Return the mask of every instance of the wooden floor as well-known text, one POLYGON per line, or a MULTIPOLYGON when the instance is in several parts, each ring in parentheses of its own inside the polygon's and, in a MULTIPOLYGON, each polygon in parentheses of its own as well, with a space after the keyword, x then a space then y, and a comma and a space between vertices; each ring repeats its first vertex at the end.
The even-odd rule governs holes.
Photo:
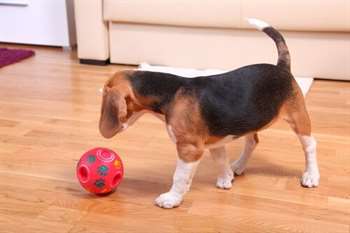
MULTIPOLYGON (((248 166, 245 175, 236 178, 232 189, 228 191, 220 190, 215 187, 215 165, 206 153, 195 177, 191 192, 187 195, 182 206, 171 210, 160 209, 152 204, 155 198, 170 187, 176 159, 175 148, 168 137, 164 125, 152 115, 144 116, 133 128, 109 141, 101 137, 97 127, 99 116, 101 95, 98 90, 112 73, 125 67, 115 66, 97 67, 77 64, 75 53, 64 52, 60 49, 35 48, 37 53, 35 57, 0 70, 0 233, 80 233, 84 232, 95 233, 148 232, 152 233, 183 232, 195 233, 252 232, 279 232, 350 233, 350 82, 316 81, 307 97, 307 106, 311 115, 314 134, 318 141, 318 151, 321 176, 320 188, 306 189, 299 186, 299 179, 304 167, 303 153, 295 136, 284 122, 278 122, 272 127, 260 134, 260 142, 248 166), (75 165, 81 154, 88 149, 97 146, 111 147, 122 155, 126 170, 125 177, 117 192, 105 197, 94 197, 81 189, 75 177, 75 165)), ((236 159, 242 147, 242 140, 227 145, 232 159, 236 159)))

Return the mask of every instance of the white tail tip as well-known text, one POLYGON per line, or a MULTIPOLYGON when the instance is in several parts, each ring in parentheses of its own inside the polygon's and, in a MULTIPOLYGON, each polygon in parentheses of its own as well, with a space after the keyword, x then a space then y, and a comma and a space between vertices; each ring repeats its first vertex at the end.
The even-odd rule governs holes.
POLYGON ((262 30, 267 27, 269 27, 271 26, 267 23, 261 20, 253 18, 246 18, 246 19, 248 22, 250 24, 257 28, 257 29, 262 30))

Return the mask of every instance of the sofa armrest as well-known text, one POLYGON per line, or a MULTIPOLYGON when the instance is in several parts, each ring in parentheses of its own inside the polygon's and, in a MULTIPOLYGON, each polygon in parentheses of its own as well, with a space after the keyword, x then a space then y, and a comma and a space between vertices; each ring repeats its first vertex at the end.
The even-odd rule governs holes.
POLYGON ((108 26, 108 23, 103 21, 103 0, 75 0, 75 13, 77 33, 78 52, 78 56, 81 61, 90 61, 100 63, 106 62, 109 58, 108 26))

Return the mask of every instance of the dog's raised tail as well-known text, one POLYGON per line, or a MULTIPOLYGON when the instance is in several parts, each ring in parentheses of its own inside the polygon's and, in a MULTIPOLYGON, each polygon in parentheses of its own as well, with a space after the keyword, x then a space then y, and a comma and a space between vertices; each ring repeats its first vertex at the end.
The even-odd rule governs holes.
POLYGON ((290 54, 288 48, 284 39, 281 33, 267 23, 261 20, 253 18, 246 18, 247 21, 256 28, 266 33, 269 37, 273 39, 276 44, 278 52, 278 61, 276 65, 286 67, 289 71, 290 69, 291 63, 290 58, 290 54))

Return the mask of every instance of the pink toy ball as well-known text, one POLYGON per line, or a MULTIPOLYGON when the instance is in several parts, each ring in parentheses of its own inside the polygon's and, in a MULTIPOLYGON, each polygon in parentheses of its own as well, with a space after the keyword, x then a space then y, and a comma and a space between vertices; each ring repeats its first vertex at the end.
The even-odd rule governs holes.
POLYGON ((77 165, 76 171, 78 179, 82 187, 91 193, 98 194, 107 194, 113 192, 117 187, 120 183, 123 177, 124 171, 122 161, 120 157, 113 151, 109 149, 103 148, 94 148, 84 153, 77 165))

